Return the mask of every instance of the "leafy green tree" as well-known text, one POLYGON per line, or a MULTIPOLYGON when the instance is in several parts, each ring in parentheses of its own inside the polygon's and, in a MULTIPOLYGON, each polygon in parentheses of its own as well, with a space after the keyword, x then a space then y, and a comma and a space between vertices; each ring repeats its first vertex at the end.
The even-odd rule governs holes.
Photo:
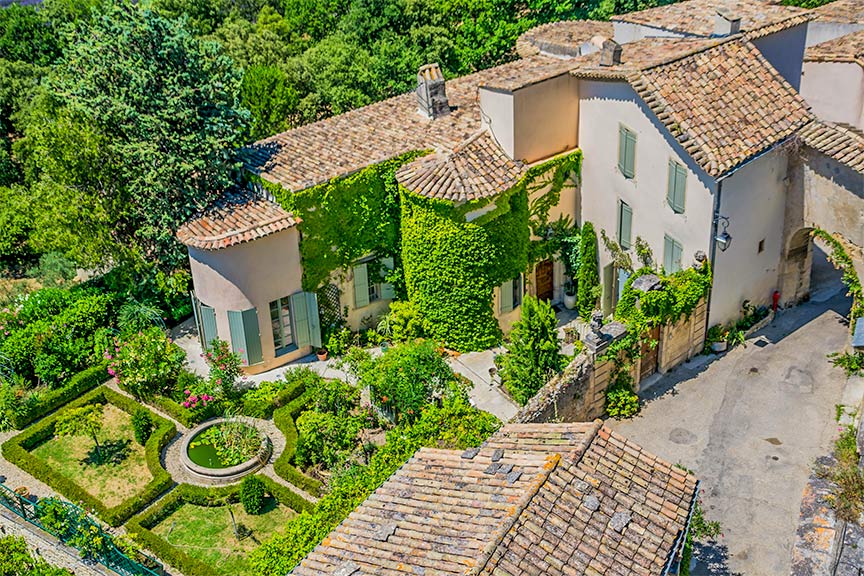
POLYGON ((596 232, 591 222, 584 222, 581 232, 579 252, 580 264, 578 272, 577 305, 582 320, 588 321, 596 307, 600 294, 600 287, 598 267, 598 248, 596 232))
POLYGON ((231 14, 210 38, 217 40, 237 65, 245 69, 251 66, 282 66, 291 57, 300 55, 309 42, 297 36, 297 32, 291 28, 281 14, 269 6, 265 6, 254 22, 241 17, 235 13, 231 14))
POLYGON ((0 573, 4 576, 68 576, 72 573, 67 570, 52 566, 43 560, 31 554, 24 538, 8 535, 0 538, 0 573))
POLYGON ((241 100, 244 107, 250 111, 252 116, 251 134, 252 140, 258 140, 283 131, 289 127, 289 118, 296 112, 298 97, 294 88, 288 84, 288 78, 282 70, 274 66, 253 66, 245 70, 241 90, 241 100))
POLYGON ((231 8, 232 3, 228 0, 153 0, 152 9, 157 13, 167 18, 176 19, 187 18, 188 27, 198 35, 205 35, 213 33, 223 23, 231 8))
POLYGON ((520 405, 526 404, 549 379, 562 368, 563 359, 561 354, 555 314, 550 304, 530 296, 526 296, 521 307, 520 319, 514 323, 506 346, 507 352, 498 360, 501 378, 508 391, 520 405))
POLYGON ((13 61, 19 61, 42 66, 52 63, 59 56, 59 46, 56 34, 48 22, 42 19, 34 7, 14 4, 0 10, 0 58, 13 61))
POLYGON ((119 3, 90 22, 80 23, 73 36, 74 46, 48 77, 49 97, 28 127, 21 148, 29 153, 38 175, 41 199, 52 219, 43 223, 61 231, 46 239, 54 244, 90 244, 89 256, 103 252, 103 257, 115 260, 134 255, 171 269, 185 262, 184 252, 173 236, 178 226, 231 185, 238 165, 235 153, 246 130, 247 113, 238 106, 240 75, 216 43, 195 39, 180 21, 170 20, 130 3, 119 3), (85 231, 79 242, 68 242, 85 231))
POLYGON ((81 407, 67 409, 60 414, 55 425, 55 435, 59 437, 70 436, 87 436, 93 440, 96 448, 98 461, 102 462, 102 455, 98 437, 102 430, 104 421, 103 404, 91 404, 81 407))
POLYGON ((243 479, 240 488, 239 499, 246 513, 252 515, 256 515, 261 513, 264 506, 266 494, 266 487, 263 481, 256 476, 248 476, 243 479))
POLYGON ((115 353, 108 355, 109 364, 108 373, 115 377, 120 385, 137 398, 145 398, 155 394, 164 394, 171 391, 186 361, 185 354, 182 349, 166 337, 162 329, 155 326, 133 335, 115 347, 115 353))
MULTIPOLYGON (((32 211, 33 207, 29 200, 26 189, 20 186, 4 187, 0 186, 0 262, 19 261, 32 253, 29 243, 29 238, 32 231, 34 217, 32 211)), ((0 152, 0 176, 2 176, 2 152, 0 152)))

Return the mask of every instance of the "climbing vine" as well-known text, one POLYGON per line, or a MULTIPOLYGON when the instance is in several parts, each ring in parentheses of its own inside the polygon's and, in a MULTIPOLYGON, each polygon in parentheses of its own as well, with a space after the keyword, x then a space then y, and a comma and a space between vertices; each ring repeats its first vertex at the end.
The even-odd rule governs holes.
POLYGON ((811 231, 811 236, 821 239, 828 245, 831 251, 828 257, 829 261, 838 269, 842 271, 842 281, 847 288, 847 295, 851 296, 853 300, 850 316, 850 328, 854 329, 856 319, 864 316, 864 290, 855 269, 853 261, 846 250, 843 244, 838 238, 824 230, 818 228, 811 231))
POLYGON ((398 262, 400 242, 399 233, 400 212, 398 186, 395 179, 395 171, 402 165, 426 153, 412 152, 368 167, 350 175, 295 192, 289 191, 277 184, 256 178, 257 182, 270 192, 281 206, 302 220, 297 227, 303 236, 300 246, 303 269, 303 288, 312 292, 325 284, 334 271, 347 269, 357 260, 371 253, 393 257, 398 262))
POLYGON ((495 287, 527 270, 537 257, 544 254, 550 241, 546 233, 550 209, 558 203, 561 190, 581 166, 581 153, 577 151, 531 168, 517 185, 494 198, 457 205, 449 202, 425 198, 404 189, 401 194, 402 212, 401 228, 402 252, 407 297, 415 304, 429 335, 457 350, 475 350, 494 346, 501 341, 501 333, 491 305, 495 287), (469 221, 470 215, 491 205, 492 209, 469 221), (531 241, 532 231, 538 239, 531 241))

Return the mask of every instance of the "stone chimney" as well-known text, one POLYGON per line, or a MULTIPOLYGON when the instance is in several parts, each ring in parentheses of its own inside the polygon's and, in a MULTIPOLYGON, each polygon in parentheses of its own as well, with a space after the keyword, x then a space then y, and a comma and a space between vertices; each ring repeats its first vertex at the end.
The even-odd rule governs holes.
POLYGON ((621 45, 610 39, 605 39, 600 50, 600 66, 612 66, 621 64, 622 49, 621 45))
POLYGON ((445 81, 438 64, 434 63, 421 66, 418 72, 417 78, 418 82, 416 92, 419 112, 425 116, 432 119, 445 115, 450 112, 450 108, 446 93, 445 81))
POLYGON ((741 18, 730 11, 722 9, 716 9, 715 20, 714 35, 721 37, 736 34, 740 31, 741 23, 741 18))

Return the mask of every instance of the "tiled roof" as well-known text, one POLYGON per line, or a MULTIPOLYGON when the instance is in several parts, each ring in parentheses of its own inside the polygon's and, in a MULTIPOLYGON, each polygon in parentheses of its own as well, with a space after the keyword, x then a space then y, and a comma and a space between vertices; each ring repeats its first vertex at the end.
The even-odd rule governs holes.
POLYGON ((293 572, 297 576, 337 574, 434 575, 494 574, 513 575, 660 574, 680 546, 697 486, 695 478, 643 450, 597 423, 543 424, 507 424, 478 450, 458 451, 422 449, 343 521, 293 572))
POLYGON ((864 68, 864 28, 860 31, 848 34, 829 41, 811 46, 806 49, 804 61, 827 62, 854 62, 859 64, 864 68))
POLYGON ((247 149, 245 159, 247 168, 269 181, 280 184, 287 189, 296 191, 342 176, 410 151, 421 150, 451 150, 481 129, 477 87, 495 78, 504 77, 520 81, 548 74, 547 70, 561 65, 539 56, 519 60, 466 76, 446 81, 446 90, 452 112, 432 120, 419 114, 415 93, 408 93, 311 124, 299 127, 258 142, 247 149))
POLYGON ((817 21, 844 23, 849 24, 864 24, 864 0, 834 0, 813 10, 817 21))
POLYGON ((864 174, 864 134, 852 128, 821 121, 813 121, 799 132, 804 144, 844 164, 858 172, 864 174))
POLYGON ((717 177, 788 137, 810 120, 808 106, 801 97, 764 58, 755 46, 745 39, 737 38, 705 50, 660 66, 646 69, 630 80, 634 89, 690 155, 709 175, 717 177))
POLYGON ((178 240, 188 246, 204 250, 216 250, 251 241, 292 227, 299 221, 274 202, 245 192, 227 192, 212 208, 181 226, 177 232, 178 240))
POLYGON ((419 158, 399 169, 396 174, 397 181, 408 189, 423 196, 457 202, 465 202, 493 196, 516 185, 526 171, 523 163, 511 160, 497 143, 487 129, 479 132, 457 147, 452 153, 436 154, 419 158))
POLYGON ((727 13, 741 18, 741 32, 755 32, 762 27, 771 26, 773 32, 804 23, 810 18, 807 11, 800 8, 767 3, 762 0, 687 0, 685 1, 611 17, 611 21, 626 22, 688 34, 706 37, 712 36, 714 32, 715 13, 720 9, 727 13))
POLYGON ((613 35, 613 26, 611 22, 588 20, 576 20, 548 23, 532 28, 519 36, 516 42, 517 53, 524 58, 542 53, 563 57, 580 55, 582 45, 588 42, 595 36, 602 36, 610 39, 613 35))

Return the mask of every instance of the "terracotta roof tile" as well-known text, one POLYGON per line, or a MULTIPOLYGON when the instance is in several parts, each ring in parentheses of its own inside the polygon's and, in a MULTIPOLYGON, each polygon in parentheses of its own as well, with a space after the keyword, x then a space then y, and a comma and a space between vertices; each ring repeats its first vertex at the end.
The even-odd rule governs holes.
POLYGON ((595 36, 602 36, 610 39, 613 35, 613 26, 611 22, 588 20, 576 20, 549 23, 534 27, 519 36, 516 42, 517 53, 524 58, 542 53, 555 56, 570 57, 581 55, 581 47, 595 36))
POLYGON ((177 232, 178 240, 188 246, 204 250, 216 250, 261 238, 292 227, 299 221, 273 201, 258 197, 250 192, 228 192, 210 209, 181 226, 177 232))
POLYGON ((516 185, 526 171, 526 167, 520 162, 514 161, 507 156, 488 131, 484 130, 471 137, 449 154, 435 154, 420 158, 400 168, 396 173, 397 181, 408 189, 423 196, 457 202, 465 202, 493 196, 516 185))
POLYGON ((725 173, 791 135, 810 120, 808 106, 801 97, 764 58, 755 46, 745 39, 737 38, 714 47, 662 65, 645 69, 630 79, 634 89, 690 155, 708 174, 715 177, 725 173))
POLYGON ((808 47, 805 53, 804 60, 814 62, 854 62, 864 67, 864 28, 860 31, 848 34, 829 41, 808 47))
POLYGON ((715 13, 719 9, 741 18, 741 31, 754 33, 761 28, 771 26, 771 33, 802 24, 810 18, 807 11, 800 8, 767 3, 762 0, 687 0, 685 1, 611 17, 611 21, 633 23, 697 36, 710 37, 714 32, 715 13))
POLYGON ((864 134, 852 128, 822 121, 813 121, 804 128, 800 133, 801 138, 805 145, 818 151, 844 164, 858 172, 864 174, 864 134))
POLYGON ((864 0, 834 0, 813 10, 817 21, 852 24, 864 24, 864 0))
POLYGON ((292 573, 301 576, 332 574, 349 564, 359 574, 424 575, 489 574, 512 575, 659 574, 678 549, 696 491, 696 478, 644 452, 641 448, 596 423, 507 424, 476 452, 422 449, 337 527, 292 573), (646 481, 640 484, 631 480, 637 464, 645 468, 646 481))

